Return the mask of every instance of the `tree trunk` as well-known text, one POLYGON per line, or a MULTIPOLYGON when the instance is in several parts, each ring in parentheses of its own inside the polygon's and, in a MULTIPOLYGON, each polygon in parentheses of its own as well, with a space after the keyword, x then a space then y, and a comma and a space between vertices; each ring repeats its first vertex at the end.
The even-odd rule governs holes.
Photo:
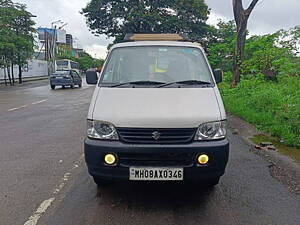
POLYGON ((18 76, 19 78, 19 84, 22 84, 23 83, 22 78, 22 68, 19 64, 18 66, 19 72, 18 76))
POLYGON ((241 19, 241 22, 237 28, 237 37, 236 48, 233 65, 233 75, 231 85, 231 87, 235 87, 240 81, 240 79, 241 71, 240 71, 244 58, 244 52, 245 44, 246 40, 247 28, 248 17, 243 17, 243 19, 241 19))
POLYGON ((236 48, 233 65, 233 75, 231 83, 232 88, 236 86, 240 81, 241 70, 241 66, 243 62, 244 58, 244 51, 246 39, 247 31, 247 25, 249 17, 255 6, 259 0, 252 0, 252 1, 249 7, 245 10, 243 6, 242 0, 233 0, 233 8, 235 20, 237 27, 237 39, 236 48))
POLYGON ((14 65, 15 64, 11 63, 11 67, 12 81, 12 82, 13 87, 15 85, 14 72, 14 67, 13 69, 14 65))
POLYGON ((6 68, 4 67, 3 71, 4 69, 4 78, 5 86, 7 86, 7 79, 6 68))
POLYGON ((7 73, 9 80, 10 86, 12 86, 12 82, 10 74, 10 68, 11 67, 7 66, 7 73))
POLYGON ((22 68, 20 64, 21 64, 20 61, 20 56, 18 56, 18 71, 19 69, 18 73, 19 71, 18 76, 19 80, 19 84, 22 84, 22 68))

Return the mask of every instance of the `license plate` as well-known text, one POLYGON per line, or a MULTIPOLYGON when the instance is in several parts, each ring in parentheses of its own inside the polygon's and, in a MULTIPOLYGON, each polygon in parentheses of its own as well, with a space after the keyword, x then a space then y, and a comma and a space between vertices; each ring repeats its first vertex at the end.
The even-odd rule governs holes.
POLYGON ((129 170, 129 180, 141 180, 160 181, 174 181, 183 180, 183 168, 160 168, 140 167, 130 167, 129 170))

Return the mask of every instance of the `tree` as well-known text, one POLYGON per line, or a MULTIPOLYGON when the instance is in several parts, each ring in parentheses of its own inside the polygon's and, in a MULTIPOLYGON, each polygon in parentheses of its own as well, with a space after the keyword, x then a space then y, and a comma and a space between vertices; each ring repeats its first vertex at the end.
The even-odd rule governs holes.
POLYGON ((103 34, 109 37, 113 37, 118 41, 122 40, 126 33, 186 33, 193 41, 204 42, 204 38, 210 28, 206 23, 209 13, 208 7, 203 0, 162 0, 158 1, 148 0, 91 0, 86 7, 82 10, 82 14, 86 17, 88 26, 94 35, 101 35, 103 34))
MULTIPOLYGON (((34 35, 35 29, 33 28, 34 22, 31 18, 32 16, 26 9, 25 5, 19 4, 18 3, 14 4, 11 0, 0 0, 0 53, 0 66, 6 67, 10 80, 10 73, 8 69, 13 67, 14 63, 19 65, 19 82, 22 83, 22 72, 21 67, 26 63, 27 59, 31 57, 34 50, 34 35)), ((14 83, 13 69, 12 71, 12 85, 14 83)))
POLYGON ((245 47, 245 58, 241 68, 243 74, 247 75, 264 74, 265 79, 272 80, 277 80, 277 75, 286 75, 295 76, 300 75, 300 60, 298 56, 299 52, 299 47, 296 42, 299 42, 297 30, 300 28, 296 27, 288 30, 281 30, 271 34, 260 36, 253 36, 247 39, 245 47))
POLYGON ((237 30, 237 37, 236 48, 233 66, 233 75, 231 85, 231 87, 235 87, 240 81, 241 67, 244 57, 244 52, 245 44, 247 33, 247 28, 248 20, 254 8, 258 2, 260 0, 252 0, 252 1, 247 9, 244 9, 243 5, 242 0, 233 0, 233 6, 234 16, 236 24, 237 30))
POLYGON ((214 68, 220 68, 225 71, 232 71, 233 58, 235 53, 234 51, 236 43, 236 27, 234 21, 230 21, 226 22, 222 21, 219 21, 219 22, 215 28, 213 29, 212 34, 207 47, 208 58, 213 69, 214 68))
POLYGON ((19 70, 19 83, 22 83, 22 67, 32 55, 34 52, 34 37, 35 29, 32 27, 36 24, 35 23, 31 18, 32 18, 32 14, 27 11, 25 5, 19 4, 15 4, 16 10, 17 8, 14 20, 12 21, 15 28, 15 30, 17 37, 16 48, 17 46, 18 51, 16 54, 16 63, 18 64, 19 70))
POLYGON ((94 59, 87 53, 83 53, 83 55, 79 58, 77 60, 78 64, 79 62, 80 68, 83 72, 84 70, 84 72, 93 67, 94 59))

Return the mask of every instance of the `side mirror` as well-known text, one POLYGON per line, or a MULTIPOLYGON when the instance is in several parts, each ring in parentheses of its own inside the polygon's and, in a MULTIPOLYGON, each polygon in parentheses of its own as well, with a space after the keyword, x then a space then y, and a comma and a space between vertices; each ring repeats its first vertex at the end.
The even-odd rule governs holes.
POLYGON ((214 72, 214 77, 215 79, 217 84, 222 82, 223 78, 223 71, 220 69, 215 69, 214 72))
POLYGON ((89 71, 87 71, 86 74, 86 78, 87 84, 91 84, 93 85, 97 84, 98 80, 98 76, 96 71, 92 70, 94 71, 91 70, 89 71))

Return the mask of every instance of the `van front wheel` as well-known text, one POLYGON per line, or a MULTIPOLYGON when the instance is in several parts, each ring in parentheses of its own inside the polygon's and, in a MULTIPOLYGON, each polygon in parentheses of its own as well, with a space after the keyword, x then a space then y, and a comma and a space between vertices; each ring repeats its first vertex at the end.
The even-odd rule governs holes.
POLYGON ((204 186, 208 187, 212 187, 218 184, 220 179, 220 177, 213 177, 215 178, 211 178, 207 179, 203 182, 204 186))
POLYGON ((98 177, 93 177, 95 183, 99 186, 106 186, 110 184, 111 184, 111 182, 107 180, 102 179, 98 177))

